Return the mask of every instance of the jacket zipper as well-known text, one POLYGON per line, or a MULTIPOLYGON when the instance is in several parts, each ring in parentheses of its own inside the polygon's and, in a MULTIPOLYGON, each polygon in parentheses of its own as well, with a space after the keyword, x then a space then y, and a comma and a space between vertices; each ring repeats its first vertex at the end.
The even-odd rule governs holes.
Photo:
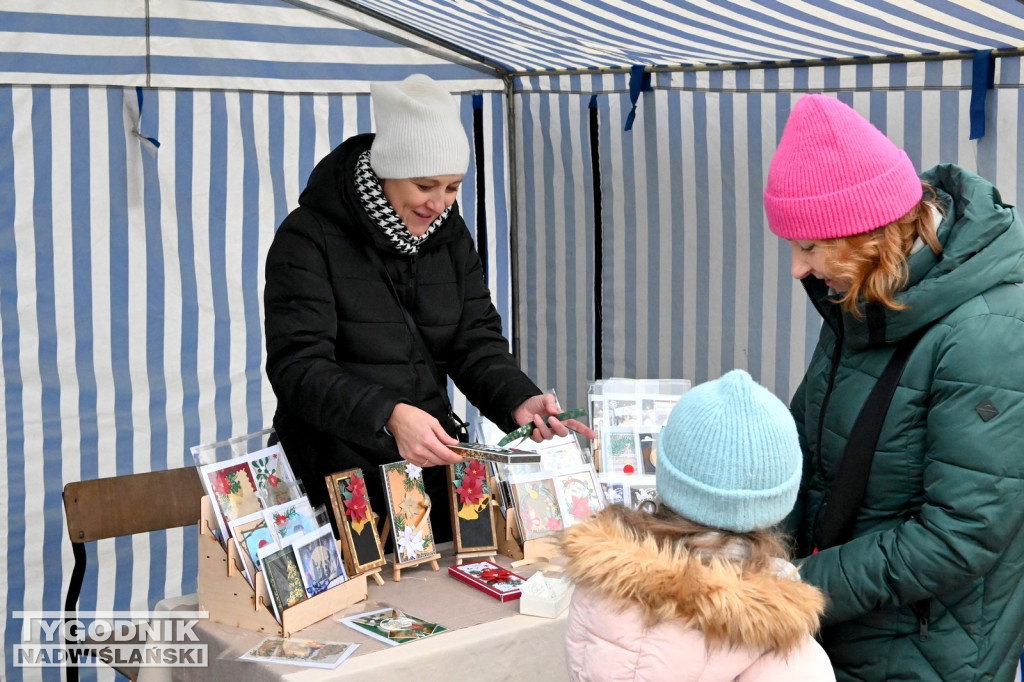
POLYGON ((930 617, 930 599, 926 599, 910 604, 909 607, 913 614, 917 617, 919 626, 919 636, 921 641, 927 641, 930 637, 929 633, 930 617))
POLYGON ((837 375, 844 334, 844 326, 841 316, 838 320, 838 327, 834 330, 836 334, 836 340, 832 355, 827 389, 820 408, 817 429, 817 437, 815 451, 816 467, 820 472, 822 468, 822 440, 824 421, 837 375))
MULTIPOLYGON (((819 409, 817 428, 817 437, 814 449, 814 458, 816 471, 823 472, 822 441, 825 415, 829 404, 837 375, 844 334, 844 327, 842 315, 838 315, 834 324, 808 286, 804 284, 812 304, 822 317, 823 323, 832 328, 836 338, 830 361, 829 376, 825 395, 819 409)), ((809 530, 810 542, 808 549, 815 555, 818 551, 818 535, 822 518, 830 502, 830 487, 825 487, 823 500, 811 522, 809 530)))

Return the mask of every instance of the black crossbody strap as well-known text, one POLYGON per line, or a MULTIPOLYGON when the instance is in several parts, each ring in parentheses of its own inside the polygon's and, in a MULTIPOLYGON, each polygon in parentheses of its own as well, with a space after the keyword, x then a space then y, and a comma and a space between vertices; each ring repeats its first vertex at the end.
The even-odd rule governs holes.
POLYGON ((825 549, 848 541, 852 535, 855 520, 865 493, 870 470, 881 430, 898 382, 914 349, 927 329, 927 326, 899 342, 890 359, 862 407, 854 424, 835 478, 832 484, 821 521, 817 527, 815 549, 825 549))
POLYGON ((466 426, 455 414, 448 396, 446 384, 428 349, 419 329, 409 312, 403 304, 392 279, 384 264, 372 247, 364 244, 364 248, 371 260, 382 275, 397 303, 402 313, 411 334, 414 346, 427 365, 429 369, 447 412, 452 418, 457 420, 456 426, 462 428, 466 426))

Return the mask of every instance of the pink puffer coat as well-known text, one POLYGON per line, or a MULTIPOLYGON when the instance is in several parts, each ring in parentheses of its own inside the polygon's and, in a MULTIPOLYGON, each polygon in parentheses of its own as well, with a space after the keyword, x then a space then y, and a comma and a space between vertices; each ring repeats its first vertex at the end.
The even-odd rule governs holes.
POLYGON ((569 614, 566 655, 571 680, 582 682, 729 681, 835 681, 827 655, 813 638, 824 602, 818 589, 775 572, 743 575, 728 561, 702 562, 681 548, 660 546, 633 525, 638 516, 619 507, 609 507, 589 522, 568 530, 564 542, 569 574, 577 583, 569 614))

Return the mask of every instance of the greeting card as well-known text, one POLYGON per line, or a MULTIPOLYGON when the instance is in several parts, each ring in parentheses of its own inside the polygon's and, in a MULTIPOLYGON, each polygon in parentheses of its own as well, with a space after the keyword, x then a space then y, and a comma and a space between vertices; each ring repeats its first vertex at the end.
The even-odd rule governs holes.
POLYGON ((367 636, 392 646, 420 639, 447 631, 445 627, 393 608, 386 608, 345 617, 338 621, 358 631, 367 636))
POLYGON ((563 521, 554 480, 550 474, 542 473, 509 478, 523 540, 531 540, 549 535, 563 528, 563 521))
POLYGON ((525 582, 524 578, 508 570, 489 561, 480 561, 473 563, 449 566, 448 572, 451 576, 484 592, 502 602, 517 599, 521 596, 520 586, 525 582))
POLYGON ((440 557, 435 548, 429 515, 431 504, 430 499, 425 490, 421 468, 403 460, 392 464, 380 465, 387 498, 388 510, 394 535, 396 565, 440 557))
POLYGON ((482 551, 497 548, 492 501, 493 494, 488 479, 488 465, 483 462, 473 459, 448 466, 449 490, 453 529, 453 542, 456 553, 470 551, 482 551))
POLYGON ((353 575, 382 566, 386 563, 376 522, 376 516, 371 507, 363 475, 361 469, 350 469, 329 475, 325 477, 331 501, 333 514, 341 536, 342 554, 348 574, 353 575))
POLYGON ((340 584, 348 579, 333 533, 332 527, 328 525, 296 538, 291 545, 301 572, 302 581, 308 597, 314 596, 330 588, 340 584))
POLYGON ((595 514, 605 506, 595 472, 588 465, 556 475, 555 480, 564 527, 569 527, 595 514))

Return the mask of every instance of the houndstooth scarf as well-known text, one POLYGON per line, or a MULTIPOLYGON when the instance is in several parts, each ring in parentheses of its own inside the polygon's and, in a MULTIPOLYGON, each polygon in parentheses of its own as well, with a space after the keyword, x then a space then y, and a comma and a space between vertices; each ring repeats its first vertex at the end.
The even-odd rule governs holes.
POLYGON ((425 233, 418 237, 411 234, 384 194, 381 182, 373 171, 370 162, 370 151, 365 151, 359 157, 357 163, 355 183, 363 208, 374 223, 378 226, 401 253, 409 255, 415 254, 423 244, 448 216, 451 207, 446 208, 431 224, 425 233))

